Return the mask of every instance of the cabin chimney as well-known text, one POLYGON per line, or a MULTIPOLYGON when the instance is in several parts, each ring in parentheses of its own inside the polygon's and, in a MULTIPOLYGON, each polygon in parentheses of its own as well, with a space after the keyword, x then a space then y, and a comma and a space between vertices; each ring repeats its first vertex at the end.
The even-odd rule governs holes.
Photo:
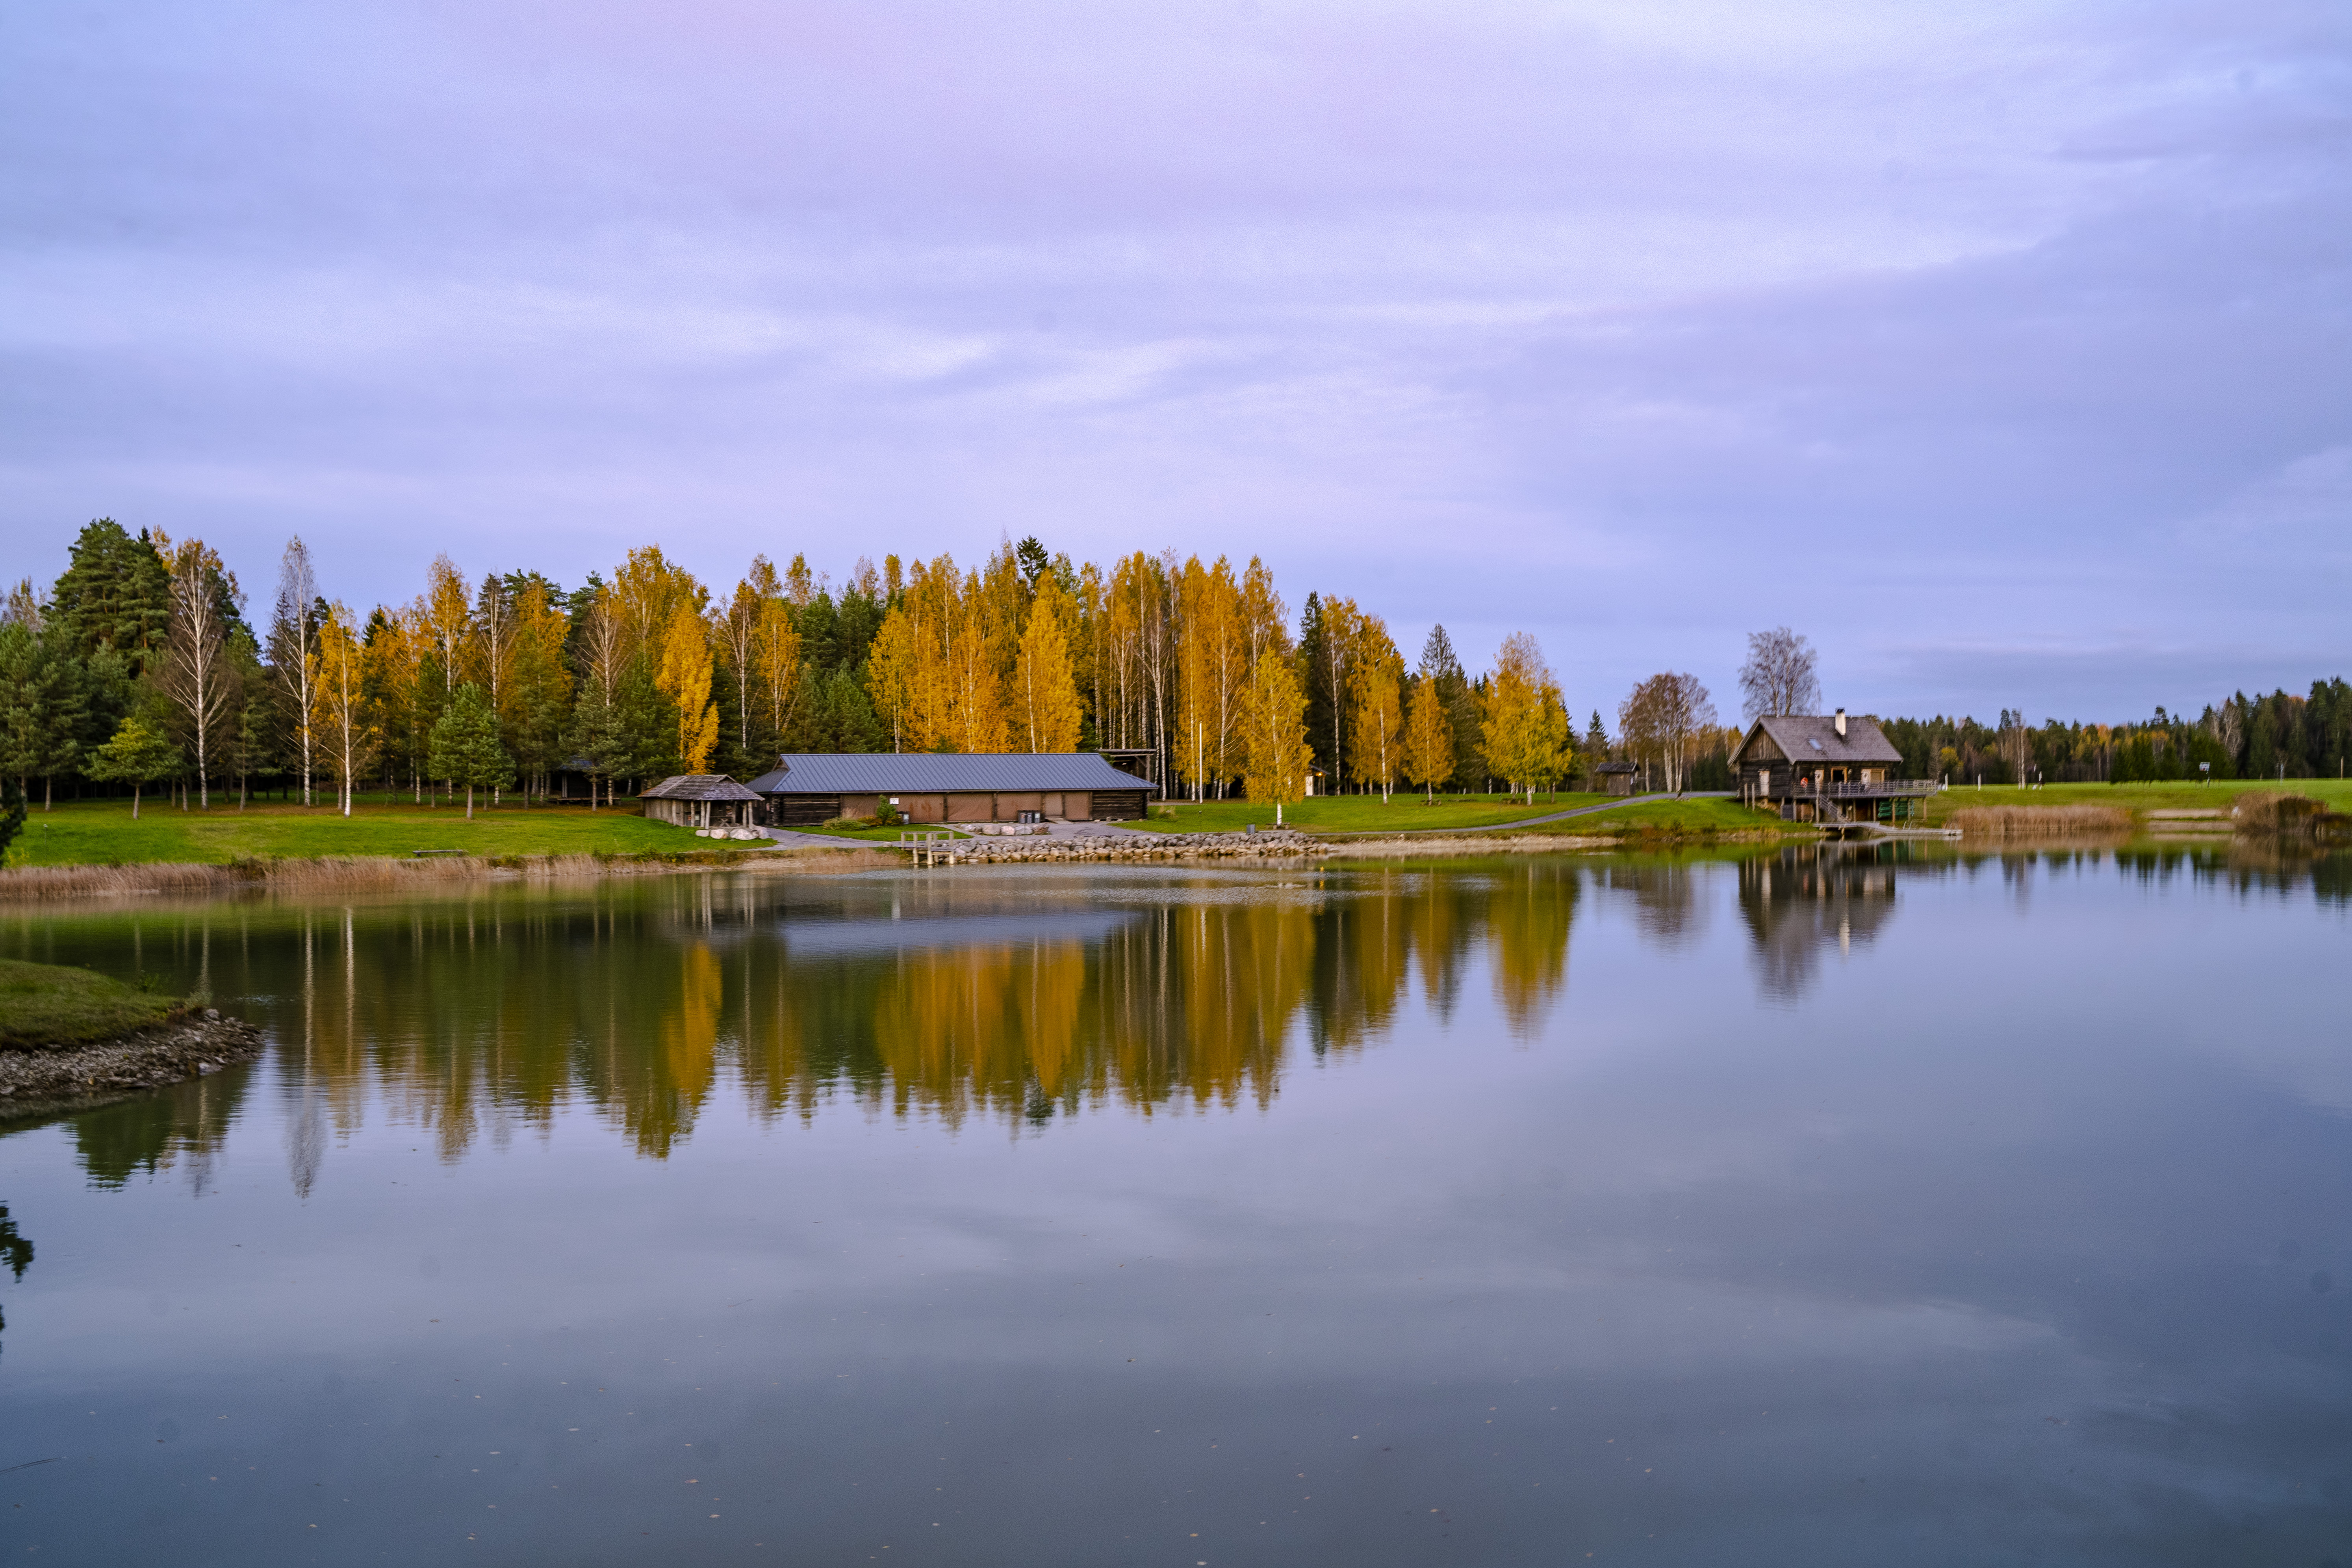
POLYGON ((1846 710, 1840 708, 1835 710, 1834 725, 1837 734, 1843 739, 1847 733, 1846 710))

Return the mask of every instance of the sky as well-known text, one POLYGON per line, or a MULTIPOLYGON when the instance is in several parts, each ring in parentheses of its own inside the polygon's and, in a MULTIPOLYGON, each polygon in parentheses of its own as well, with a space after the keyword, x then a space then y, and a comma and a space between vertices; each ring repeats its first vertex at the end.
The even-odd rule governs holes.
POLYGON ((1143 549, 1264 557, 1295 612, 1311 588, 1382 614, 1410 660, 1440 621, 1475 668, 1515 629, 1535 633, 1580 713, 1663 668, 1697 673, 1732 721, 1747 633, 1787 623, 1819 647, 1826 701, 1864 711, 2124 720, 2352 669, 2352 9, 2339 4, 1559 3, 47 3, 0 12, 0 576, 54 579, 74 531, 95 515, 214 542, 264 608, 286 538, 307 540, 331 597, 404 601, 444 550, 468 574, 532 567, 570 584, 648 542, 724 586, 760 552, 845 575, 858 555, 980 557, 1027 534, 1084 560, 1143 549))

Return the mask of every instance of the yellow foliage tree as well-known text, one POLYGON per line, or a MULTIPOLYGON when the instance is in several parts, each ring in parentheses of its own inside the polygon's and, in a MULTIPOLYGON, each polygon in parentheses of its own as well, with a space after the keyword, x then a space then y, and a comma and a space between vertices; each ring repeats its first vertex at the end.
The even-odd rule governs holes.
POLYGON ((1250 800, 1281 802, 1303 798, 1311 756, 1306 735, 1306 697, 1290 658, 1271 650, 1259 658, 1252 670, 1244 710, 1248 731, 1244 761, 1245 791, 1250 800))
POLYGON ((366 682, 361 647, 351 630, 352 615, 347 606, 333 605, 321 625, 312 653, 310 723, 322 756, 337 781, 341 813, 351 816, 356 780, 371 764, 376 742, 365 697, 366 682))
POLYGON ((1081 732, 1082 712, 1071 657, 1068 627, 1076 607, 1050 572, 1043 575, 1019 648, 1013 684, 1014 727, 1031 752, 1067 752, 1076 751, 1081 732))
POLYGON ((1402 771, 1405 778, 1424 787, 1426 798, 1433 803, 1434 786, 1452 778, 1455 764, 1454 731, 1435 680, 1424 677, 1414 683, 1408 709, 1402 751, 1402 771))
POLYGON ((800 688, 803 638, 794 626, 788 602, 778 595, 761 599, 753 635, 752 659, 761 698, 768 711, 771 739, 781 748, 800 688))
MULTIPOLYGON (((465 579, 446 553, 436 555, 428 571, 427 592, 416 604, 423 650, 436 662, 440 675, 441 700, 446 700, 465 677, 473 633, 471 595, 465 579)), ((436 700, 431 710, 437 715, 439 703, 436 700)))
POLYGON ((655 685, 676 707, 677 714, 677 761, 682 771, 692 774, 705 770, 717 741, 720 723, 717 705, 710 699, 714 665, 707 629, 699 616, 686 603, 677 603, 661 642, 661 658, 655 685))
POLYGON ((1482 706, 1485 757, 1495 774, 1511 782, 1515 793, 1524 792, 1531 804, 1534 792, 1556 782, 1572 763, 1567 718, 1559 686, 1534 637, 1522 631, 1507 638, 1482 706))
POLYGON ((656 662, 662 656, 668 631, 680 606, 689 608, 698 616, 707 604, 708 593, 688 572, 668 562, 657 545, 631 549, 623 565, 616 570, 608 592, 625 654, 646 651, 656 662))
POLYGON ((1351 707, 1349 728, 1353 737, 1353 753, 1349 760, 1350 773, 1359 783, 1380 787, 1384 804, 1391 798, 1402 757, 1404 725, 1401 704, 1404 667, 1381 616, 1363 616, 1357 626, 1358 650, 1349 675, 1351 707))
POLYGON ((1196 800, 1232 776, 1250 664, 1250 637, 1242 593, 1226 558, 1204 567, 1196 556, 1186 563, 1177 584, 1177 618, 1182 631, 1178 648, 1178 728, 1175 761, 1178 773, 1191 782, 1196 800))
POLYGON ((877 714, 890 726, 893 752, 904 752, 919 721, 916 700, 918 658, 913 615, 902 606, 895 606, 887 612, 869 650, 866 672, 867 695, 877 714))

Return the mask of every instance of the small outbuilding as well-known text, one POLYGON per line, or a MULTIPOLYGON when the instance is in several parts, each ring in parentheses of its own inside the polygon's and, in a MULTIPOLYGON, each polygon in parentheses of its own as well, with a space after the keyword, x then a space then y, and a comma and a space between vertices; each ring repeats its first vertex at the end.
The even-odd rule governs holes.
POLYGON ((1593 771, 1601 794, 1617 796, 1632 795, 1638 771, 1636 764, 1629 762, 1618 761, 1602 763, 1593 771))
POLYGON ((762 796, 726 775, 692 774, 669 777, 640 794, 645 816, 681 826, 698 828, 750 825, 762 804, 762 796))
POLYGON ((781 826, 814 826, 835 817, 873 817, 885 804, 916 824, 962 824, 1139 819, 1157 785, 1114 766, 1097 752, 1073 753, 786 753, 776 769, 751 781, 750 790, 762 801, 769 824, 781 826))

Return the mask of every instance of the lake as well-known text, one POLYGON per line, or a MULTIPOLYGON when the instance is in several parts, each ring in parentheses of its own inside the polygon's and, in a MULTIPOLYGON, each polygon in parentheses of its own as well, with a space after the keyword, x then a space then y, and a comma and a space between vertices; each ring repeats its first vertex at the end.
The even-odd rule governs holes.
POLYGON ((268 1032, 267 1058, 152 1096, 39 1125, 0 1123, 0 1550, 38 1563, 1148 1564, 2352 1563, 2352 867, 2194 847, 1977 855, 1906 845, 1689 858, 1570 857, 1244 869, 1002 868, 815 878, 725 873, 550 886, 512 881, 430 898, 117 903, 0 914, 0 952, 195 987, 268 1032))

